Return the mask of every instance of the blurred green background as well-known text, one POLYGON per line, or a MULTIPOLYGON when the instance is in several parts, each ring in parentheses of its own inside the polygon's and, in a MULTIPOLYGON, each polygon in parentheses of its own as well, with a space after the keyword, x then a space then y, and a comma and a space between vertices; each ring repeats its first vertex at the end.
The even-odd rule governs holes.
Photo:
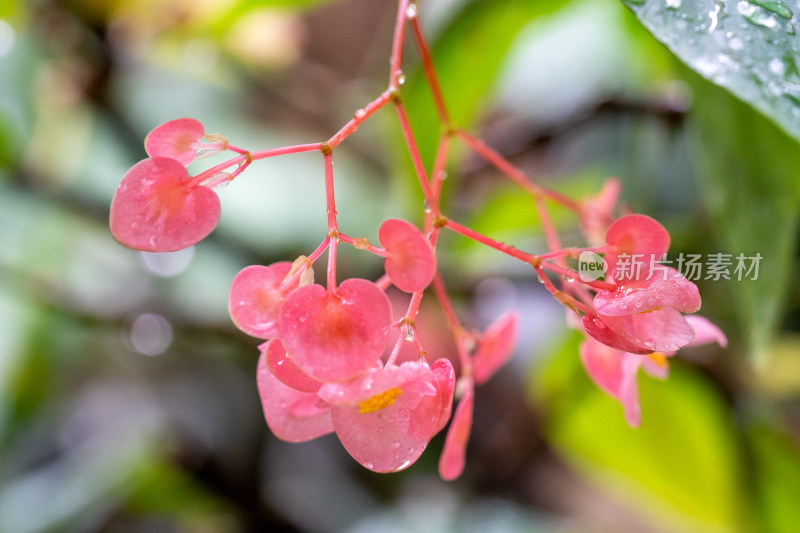
MULTIPOLYGON (((674 360, 668 382, 640 377, 644 425, 628 429, 620 407, 591 384, 577 359, 578 336, 565 328, 564 313, 522 265, 449 234, 441 242, 440 267, 465 324, 480 329, 510 307, 522 310, 522 333, 514 361, 477 392, 475 422, 464 476, 449 484, 438 479, 436 465, 443 438, 438 435, 416 466, 395 475, 378 475, 361 469, 331 436, 303 444, 284 444, 268 434, 254 385, 258 341, 235 330, 226 314, 227 288, 239 268, 308 254, 326 233, 322 165, 317 153, 259 161, 220 194, 224 211, 217 231, 193 249, 175 254, 140 254, 117 245, 107 230, 108 205, 125 170, 144 157, 143 138, 152 127, 171 119, 190 115, 239 146, 256 149, 325 140, 386 87, 394 0, 291 1, 224 0, 4 0, 0 6, 0 532, 448 532, 794 532, 800 523, 800 300, 797 235, 800 200, 800 76, 795 18, 800 2, 630 0, 630 7, 615 0, 421 0, 418 8, 455 122, 475 132, 539 182, 577 197, 594 193, 609 175, 621 178, 625 205, 659 219, 674 237, 671 253, 762 255, 758 280, 700 280, 704 314, 725 329, 730 346, 684 349, 674 360)), ((374 239, 381 220, 393 215, 420 221, 423 203, 392 111, 381 111, 336 150, 337 207, 343 232, 374 239)), ((529 199, 462 146, 454 150, 445 184, 444 211, 458 221, 534 253, 545 248, 529 199)), ((439 129, 414 49, 408 46, 402 92, 425 161, 430 166, 439 129)), ((344 252, 341 276, 379 276, 376 259, 344 252)), ((446 353, 450 342, 432 305, 423 342, 446 353)), ((553 211, 567 243, 577 235, 574 219, 553 211)))

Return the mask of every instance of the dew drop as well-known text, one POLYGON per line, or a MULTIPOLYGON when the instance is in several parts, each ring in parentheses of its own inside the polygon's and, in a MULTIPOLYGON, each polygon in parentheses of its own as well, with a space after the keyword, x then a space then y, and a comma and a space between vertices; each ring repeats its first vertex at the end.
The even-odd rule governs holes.
POLYGON ((780 59, 774 58, 769 63, 769 70, 775 74, 780 76, 784 74, 786 69, 784 63, 780 59))
POLYGON ((677 9, 681 7, 682 0, 666 0, 666 5, 667 9, 677 9))
POLYGON ((414 333, 411 327, 407 327, 405 334, 404 339, 407 342, 413 342, 414 340, 414 333))
POLYGON ((392 448, 395 449, 399 449, 400 447, 400 442, 396 441, 392 442, 392 448))
POLYGON ((417 14, 417 7, 416 3, 411 2, 407 7, 406 12, 406 17, 410 19, 416 18, 417 14))
POLYGON ((729 47, 734 50, 741 50, 743 47, 743 43, 741 39, 737 37, 736 37, 729 39, 729 47))
POLYGON ((400 85, 402 85, 405 83, 406 79, 405 75, 404 74, 400 74, 397 79, 397 83, 400 85))

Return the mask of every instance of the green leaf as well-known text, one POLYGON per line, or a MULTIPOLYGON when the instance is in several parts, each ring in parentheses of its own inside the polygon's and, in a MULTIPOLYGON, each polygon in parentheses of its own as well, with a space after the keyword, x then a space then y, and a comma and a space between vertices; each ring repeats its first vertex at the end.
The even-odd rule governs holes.
POLYGON ((800 201, 800 147, 798 143, 750 107, 719 88, 697 76, 689 76, 695 97, 691 123, 694 128, 697 161, 714 227, 722 252, 731 254, 735 265, 738 254, 752 257, 761 256, 758 277, 744 276, 740 281, 736 275, 728 282, 713 282, 712 290, 728 301, 738 318, 751 357, 757 358, 762 354, 780 318, 787 286, 792 272, 800 201))
POLYGON ((742 499, 736 436, 724 400, 712 384, 691 370, 673 363, 672 374, 665 383, 640 374, 639 381, 643 420, 641 428, 630 428, 625 421, 622 406, 592 384, 581 366, 575 345, 581 336, 576 334, 548 365, 539 371, 532 390, 538 405, 547 405, 549 410, 545 430, 547 438, 578 472, 592 481, 604 492, 610 493, 635 513, 647 516, 666 530, 733 532, 747 518, 742 499))
POLYGON ((793 14, 800 13, 800 1, 766 0, 624 0, 650 32, 688 66, 706 78, 725 88, 763 113, 794 137, 800 140, 800 70, 796 58, 800 56, 800 40, 793 14))
POLYGON ((800 492, 800 454, 795 443, 765 423, 757 423, 748 428, 747 436, 749 443, 753 470, 754 500, 762 530, 774 533, 789 533, 795 531, 800 520, 800 509, 797 505, 797 496, 800 492))

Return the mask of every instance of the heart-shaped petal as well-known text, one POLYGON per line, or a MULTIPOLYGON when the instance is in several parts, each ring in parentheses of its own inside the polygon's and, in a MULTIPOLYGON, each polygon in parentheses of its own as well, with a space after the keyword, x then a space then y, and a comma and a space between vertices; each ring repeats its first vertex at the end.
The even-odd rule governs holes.
POLYGON ((648 216, 639 214, 622 216, 611 225, 606 235, 606 241, 610 248, 604 257, 608 264, 608 272, 612 278, 618 277, 617 266, 621 259, 626 259, 635 270, 624 272, 626 279, 643 279, 648 277, 652 274, 651 267, 660 261, 669 248, 670 242, 670 237, 667 231, 660 223, 648 216))
POLYGON ((195 144, 201 140, 204 135, 204 126, 199 121, 189 118, 182 118, 167 122, 156 127, 145 137, 145 147, 147 154, 151 157, 164 157, 173 159, 186 166, 194 160, 196 153, 195 144))
POLYGON ((404 469, 417 460, 438 428, 443 410, 449 405, 449 399, 442 398, 442 388, 438 386, 437 377, 426 363, 406 362, 401 365, 375 369, 361 377, 346 383, 326 384, 319 391, 320 397, 332 403, 331 415, 336 433, 345 448, 352 457, 365 467, 376 472, 392 472, 404 469))
POLYGON ((235 325, 244 332, 255 337, 266 339, 278 337, 278 320, 281 307, 288 293, 299 285, 299 280, 286 287, 281 286, 282 281, 291 268, 291 263, 285 261, 272 264, 271 266, 254 265, 246 267, 237 274, 232 282, 228 302, 229 313, 235 325))
POLYGON ((192 184, 186 168, 174 159, 159 157, 140 161, 126 173, 113 198, 110 211, 110 227, 112 235, 122 244, 135 249, 150 252, 164 252, 184 249, 204 239, 216 226, 220 213, 220 202, 215 192, 205 186, 192 184))
POLYGON ((279 332, 283 345, 302 371, 321 382, 335 382, 349 380, 377 365, 381 357, 388 338, 391 322, 391 307, 388 297, 373 283, 363 279, 347 279, 340 284, 336 291, 328 291, 319 284, 305 285, 292 292, 286 299, 281 309, 279 321, 279 332))
POLYGON ((257 384, 266 421, 275 436, 280 439, 289 442, 301 442, 310 440, 334 431, 329 408, 322 403, 316 394, 299 391, 284 384, 273 375, 268 368, 263 354, 259 359, 257 370, 257 384))
POLYGON ((381 243, 388 255, 385 260, 385 269, 386 273, 394 285, 401 290, 412 293, 424 290, 432 281, 436 267, 436 259, 430 243, 416 226, 402 219, 388 219, 381 224, 378 235, 381 243))
POLYGON ((259 346, 266 361, 267 365, 272 374, 282 382, 292 388, 300 391, 313 393, 317 392, 322 385, 322 383, 312 378, 300 370, 291 358, 287 353, 279 339, 274 339, 259 346))

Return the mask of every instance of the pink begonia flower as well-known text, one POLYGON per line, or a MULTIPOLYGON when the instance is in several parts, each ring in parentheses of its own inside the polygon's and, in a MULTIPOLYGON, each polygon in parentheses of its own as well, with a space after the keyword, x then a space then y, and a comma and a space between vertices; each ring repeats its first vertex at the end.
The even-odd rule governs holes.
POLYGON ((668 249, 670 244, 670 236, 664 227, 657 221, 645 215, 637 214, 622 216, 611 225, 606 235, 607 250, 603 257, 608 264, 607 281, 618 280, 644 279, 651 276, 651 267, 661 260, 668 249), (627 265, 633 267, 623 271, 622 259, 627 260, 627 265))
POLYGON ((478 341, 477 348, 473 356, 473 373, 476 384, 484 384, 512 355, 517 336, 519 317, 517 312, 508 312, 500 317, 488 327, 478 341))
POLYGON ((438 466, 440 477, 446 481, 450 481, 459 477, 464 470, 466 457, 466 449, 471 430, 474 404, 474 384, 468 378, 462 381, 464 393, 459 403, 446 436, 444 446, 438 466))
POLYGON ((596 339, 610 346, 626 351, 643 354, 658 351, 674 351, 690 343, 694 336, 694 331, 680 312, 670 307, 666 307, 655 310, 623 316, 584 315, 582 319, 584 330, 596 339))
MULTIPOLYGON (((660 351, 644 354, 632 353, 614 348, 587 335, 580 347, 580 354, 583 365, 593 382, 602 390, 621 403, 624 409, 626 420, 631 427, 639 427, 641 420, 638 389, 636 378, 639 368, 644 369, 651 376, 660 379, 667 379, 669 370, 668 358, 674 355, 675 351, 660 351)), ((686 345, 696 345, 716 342, 723 347, 727 345, 727 340, 721 330, 707 319, 699 316, 688 316, 687 321, 694 330, 695 339, 686 345)))
POLYGON ((418 228, 405 220, 397 219, 388 219, 381 224, 378 234, 379 240, 387 253, 384 264, 385 272, 394 285, 402 291, 412 293, 424 290, 432 282, 436 267, 436 258, 433 250, 429 242, 418 228))
POLYGON ((367 371, 376 368, 382 356, 388 337, 391 324, 391 305, 385 293, 373 283, 364 279, 352 278, 342 282, 334 293, 317 284, 303 285, 289 294, 281 307, 278 326, 280 337, 284 347, 300 369, 311 377, 323 382, 338 382, 350 380, 367 371))
POLYGON ((220 202, 216 193, 201 184, 192 184, 186 168, 174 159, 157 157, 140 161, 126 173, 113 198, 110 211, 110 227, 112 235, 122 244, 138 250, 152 252, 164 252, 180 250, 195 244, 204 238, 215 228, 220 216, 220 202))
POLYGON ((692 313, 700 309, 701 299, 696 285, 682 276, 675 269, 662 267, 662 273, 655 273, 649 278, 621 283, 616 290, 600 290, 592 302, 597 313, 584 315, 582 321, 585 330, 596 339, 612 347, 634 353, 647 353, 655 351, 674 351, 691 342, 695 333, 682 313, 692 313))
POLYGON ((364 375, 349 382, 324 384, 318 392, 319 397, 331 405, 331 416, 336 434, 349 454, 363 466, 376 472, 395 472, 406 468, 415 462, 423 452, 431 439, 442 427, 443 414, 452 408, 452 393, 454 374, 445 368, 451 363, 446 359, 440 359, 434 365, 439 365, 440 371, 435 373, 430 366, 423 362, 410 362, 373 369, 364 375), (440 383, 441 378, 449 382, 440 383))
POLYGON ((284 384, 298 391, 316 393, 323 383, 307 375, 298 367, 287 353, 279 339, 274 339, 259 346, 259 349, 262 353, 266 361, 267 366, 273 375, 284 384))
POLYGON ((617 204, 621 188, 621 182, 615 178, 609 178, 604 183, 599 193, 593 196, 581 200, 581 208, 580 221, 583 232, 590 246, 600 246, 605 243, 605 236, 613 220, 612 215, 617 204))
POLYGON ((284 261, 267 266, 257 265, 249 266, 240 271, 234 278, 231 285, 228 302, 229 313, 233 322, 239 329, 248 334, 263 339, 270 339, 278 336, 278 320, 281 307, 287 295, 299 285, 300 276, 290 284, 282 286, 284 279, 292 267, 292 262, 284 261))
POLYGON ((654 272, 649 279, 631 281, 619 283, 617 291, 599 291, 593 301, 594 306, 598 313, 609 316, 621 316, 651 311, 658 308, 671 307, 682 313, 693 313, 701 308, 701 299, 697 286, 679 273, 676 269, 662 266, 663 272, 654 272))
POLYGON ((185 167, 195 159, 197 146, 205 134, 204 127, 198 120, 187 118, 182 118, 169 121, 154 128, 145 138, 145 147, 147 154, 151 157, 164 157, 174 159, 185 167))
POLYGON ((259 359, 257 370, 257 384, 266 421, 271 430, 276 437, 287 442, 304 442, 332 432, 333 428, 330 412, 330 408, 323 403, 316 394, 296 390, 284 384, 270 372, 263 353, 259 359))

